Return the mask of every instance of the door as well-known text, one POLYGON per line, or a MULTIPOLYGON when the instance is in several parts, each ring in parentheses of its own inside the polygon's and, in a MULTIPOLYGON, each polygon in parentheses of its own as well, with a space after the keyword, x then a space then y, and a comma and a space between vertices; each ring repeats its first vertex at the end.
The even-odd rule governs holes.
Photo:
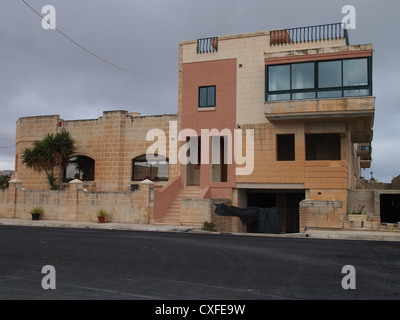
POLYGON ((213 136, 211 139, 211 182, 227 182, 227 174, 228 170, 227 159, 227 154, 228 150, 227 145, 227 137, 213 136))

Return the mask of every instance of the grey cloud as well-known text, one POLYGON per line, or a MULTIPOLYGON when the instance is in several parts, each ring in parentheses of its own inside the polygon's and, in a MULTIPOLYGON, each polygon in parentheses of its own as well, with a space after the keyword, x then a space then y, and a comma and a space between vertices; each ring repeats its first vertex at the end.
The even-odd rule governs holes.
MULTIPOLYGON (((397 162, 398 137, 400 132, 397 101, 399 64, 397 56, 399 45, 397 39, 399 3, 394 0, 377 1, 369 0, 338 1, 318 0, 287 0, 273 1, 251 0, 206 0, 202 1, 182 0, 150 0, 146 1, 126 0, 103 1, 95 0, 27 0, 38 11, 45 5, 51 4, 57 9, 57 27, 78 42, 102 57, 123 67, 144 73, 165 73, 177 71, 174 75, 162 77, 142 77, 116 69, 96 59, 67 40, 53 30, 42 30, 40 19, 19 0, 3 0, 0 15, 0 133, 14 134, 18 117, 47 114, 58 114, 65 119, 98 118, 104 110, 123 109, 150 114, 176 113, 178 97, 178 42, 208 36, 232 34, 280 28, 340 22, 342 18, 341 9, 346 4, 353 4, 357 11, 357 29, 350 32, 350 43, 373 43, 375 51, 374 62, 374 92, 377 97, 372 171, 378 180, 387 181, 399 173, 397 162)), ((3 163, 1 159, 14 159, 14 149, 0 149, 0 170, 13 168, 14 161, 3 163)), ((0 147, 10 142, 0 139, 0 147)))

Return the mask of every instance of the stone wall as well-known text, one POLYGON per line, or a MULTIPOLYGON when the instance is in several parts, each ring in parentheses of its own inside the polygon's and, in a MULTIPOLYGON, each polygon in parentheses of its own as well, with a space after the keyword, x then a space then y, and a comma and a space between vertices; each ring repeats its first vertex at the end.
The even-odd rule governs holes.
POLYGON ((379 218, 379 212, 375 212, 375 201, 374 190, 370 189, 353 189, 349 191, 348 204, 347 212, 352 213, 360 205, 365 207, 364 209, 366 216, 379 218))
POLYGON ((109 214, 107 221, 112 222, 120 222, 144 224, 149 224, 153 222, 153 182, 146 180, 139 184, 139 189, 133 192, 129 191, 123 192, 88 192, 83 189, 83 183, 78 180, 71 181, 69 190, 59 191, 40 191, 26 190, 22 188, 22 181, 16 180, 11 180, 9 188, 0 191, 0 217, 7 218, 30 219, 29 210, 34 207, 41 207, 45 210, 41 219, 61 220, 70 221, 97 221, 96 211, 100 209, 108 210, 109 214))
MULTIPOLYGON (((129 191, 131 183, 139 183, 139 181, 132 181, 132 160, 139 156, 145 155, 149 147, 153 145, 155 141, 146 141, 146 136, 150 129, 161 129, 165 134, 167 146, 167 154, 161 154, 169 159, 169 135, 170 123, 179 123, 177 115, 142 116, 136 113, 129 113, 123 110, 116 110, 112 111, 104 111, 102 116, 97 119, 81 120, 62 120, 59 115, 51 116, 25 117, 18 119, 16 126, 16 159, 15 178, 24 181, 24 188, 31 190, 48 190, 46 177, 43 172, 39 174, 25 167, 22 163, 22 156, 24 148, 31 147, 33 140, 41 140, 48 133, 56 133, 64 129, 69 132, 76 143, 76 155, 86 156, 95 160, 95 180, 92 184, 93 191, 129 191)), ((179 174, 179 165, 170 163, 169 170, 169 181, 179 174)), ((178 151, 172 147, 170 151, 174 154, 178 151)), ((158 182, 160 186, 167 182, 158 182)))
POLYGON ((215 224, 215 227, 218 232, 243 233, 247 233, 246 227, 244 226, 239 218, 230 216, 221 216, 215 213, 216 204, 223 203, 228 205, 232 205, 232 201, 228 199, 182 199, 181 206, 182 210, 181 221, 182 225, 188 225, 203 226, 204 222, 211 222, 215 224))
POLYGON ((304 200, 300 202, 300 232, 304 231, 305 228, 343 228, 344 223, 346 219, 345 212, 343 212, 342 203, 341 201, 322 201, 308 200, 304 200))

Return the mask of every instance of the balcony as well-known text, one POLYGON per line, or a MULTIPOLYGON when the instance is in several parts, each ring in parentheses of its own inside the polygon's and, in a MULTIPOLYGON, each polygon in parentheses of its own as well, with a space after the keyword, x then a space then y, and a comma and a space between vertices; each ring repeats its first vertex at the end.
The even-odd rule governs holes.
POLYGON ((211 37, 207 38, 198 39, 197 44, 196 51, 197 49, 197 54, 208 53, 218 52, 218 37, 211 37))
POLYGON ((371 156, 366 156, 368 157, 360 157, 360 168, 365 169, 370 168, 371 166, 372 159, 371 156))
POLYGON ((349 37, 347 29, 344 29, 342 23, 336 23, 334 24, 329 24, 313 26, 291 28, 287 29, 272 30, 270 33, 270 46, 288 45, 292 44, 322 41, 331 40, 339 40, 343 39, 346 41, 346 45, 349 45, 349 37))
MULTIPOLYGON (((327 119, 352 118, 365 118, 373 120, 375 109, 375 97, 353 97, 351 98, 312 99, 308 100, 300 100, 280 101, 266 102, 264 112, 267 119, 272 122, 286 120, 304 120, 327 119)), ((373 125, 370 122, 368 130, 373 125)))
POLYGON ((357 156, 362 157, 367 157, 371 156, 372 151, 372 147, 370 143, 361 143, 363 144, 358 144, 356 148, 356 152, 357 156))

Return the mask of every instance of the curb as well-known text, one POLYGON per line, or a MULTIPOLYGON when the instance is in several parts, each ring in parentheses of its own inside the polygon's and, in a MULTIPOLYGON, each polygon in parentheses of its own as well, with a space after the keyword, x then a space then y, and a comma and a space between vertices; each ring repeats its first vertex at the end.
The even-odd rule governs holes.
POLYGON ((392 231, 343 230, 313 229, 303 233, 273 234, 249 233, 214 232, 206 231, 194 226, 179 226, 157 225, 130 224, 126 223, 115 223, 79 222, 75 221, 43 220, 34 221, 30 220, 0 218, 0 225, 17 226, 42 227, 64 228, 87 229, 110 230, 135 231, 162 232, 177 232, 203 234, 229 235, 242 236, 274 237, 285 238, 300 238, 323 239, 348 240, 392 241, 400 241, 400 232, 392 231))

